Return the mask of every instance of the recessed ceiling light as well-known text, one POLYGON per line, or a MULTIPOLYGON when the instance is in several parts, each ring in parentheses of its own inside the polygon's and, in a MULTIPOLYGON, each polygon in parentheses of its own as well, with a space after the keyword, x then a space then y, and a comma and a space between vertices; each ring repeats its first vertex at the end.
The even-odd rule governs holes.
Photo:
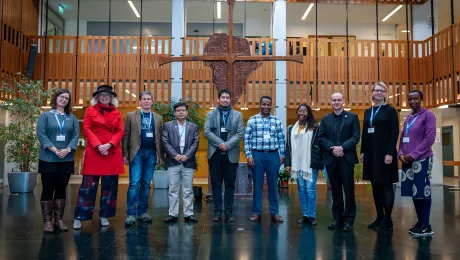
POLYGON ((305 20, 312 8, 314 4, 312 3, 310 3, 309 7, 307 9, 301 19, 301 20, 305 20))
POLYGON ((136 16, 139 18, 140 16, 136 8, 132 2, 133 1, 128 1, 128 2, 136 16))

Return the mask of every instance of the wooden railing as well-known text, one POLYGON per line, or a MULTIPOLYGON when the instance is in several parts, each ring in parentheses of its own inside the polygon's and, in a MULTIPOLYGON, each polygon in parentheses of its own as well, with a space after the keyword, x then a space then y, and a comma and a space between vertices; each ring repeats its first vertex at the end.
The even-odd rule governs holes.
POLYGON ((347 47, 346 40, 318 39, 317 44, 315 39, 288 39, 287 44, 287 55, 296 55, 300 54, 304 56, 304 64, 287 63, 287 108, 295 108, 302 103, 306 103, 315 108, 329 108, 328 98, 334 91, 339 91, 345 94, 345 107, 366 108, 371 105, 371 93, 372 85, 378 80, 385 82, 389 89, 387 102, 398 108, 408 108, 406 97, 409 90, 418 89, 424 93, 424 106, 433 107, 460 102, 459 86, 460 62, 460 22, 451 27, 441 31, 432 37, 423 41, 385 41, 359 40, 350 40, 347 47), (316 65, 316 56, 319 62, 316 65))
MULTIPOLYGON (((378 80, 384 81, 389 87, 388 102, 400 109, 408 107, 406 97, 409 89, 418 89, 424 92, 424 106, 433 107, 460 102, 459 84, 460 64, 460 22, 423 41, 397 41, 349 40, 348 48, 345 40, 319 39, 317 45, 314 38, 287 39, 287 55, 303 54, 304 64, 287 62, 287 108, 295 108, 302 103, 308 103, 314 108, 329 108, 328 97, 334 91, 341 91, 346 95, 346 107, 366 108, 371 105, 371 85, 378 80), (316 46, 318 46, 318 61, 316 64, 316 46)), ((77 38, 72 36, 59 36, 55 37, 25 37, 24 44, 2 40, 1 51, 2 80, 10 80, 17 71, 24 71, 28 59, 30 42, 39 45, 35 66, 34 78, 43 79, 48 87, 55 86, 69 89, 74 95, 73 103, 78 106, 87 106, 96 87, 102 83, 113 85, 118 95, 121 107, 136 107, 139 92, 145 89, 154 93, 155 102, 169 102, 171 95, 171 68, 169 64, 158 66, 158 56, 170 54, 172 40, 168 37, 122 37, 109 37, 86 36, 77 38)), ((212 88, 212 71, 201 62, 183 62, 183 96, 192 98, 204 108, 215 104, 217 92, 212 88)), ((270 95, 276 98, 276 82, 286 79, 276 79, 274 62, 266 62, 248 78, 246 95, 242 95, 237 107, 257 108, 260 95, 270 95)), ((275 53, 276 41, 270 38, 249 39, 252 55, 269 55, 275 53)), ((188 37, 183 39, 183 55, 202 55, 207 38, 188 37)), ((6 94, 0 92, 0 99, 4 99, 6 94)))
MULTIPOLYGON (((183 63, 183 96, 194 100, 204 107, 210 107, 214 104, 216 106, 217 92, 212 86, 212 71, 209 67, 205 66, 203 62, 192 61, 183 63)), ((242 95, 237 105, 239 107, 253 108, 258 107, 259 98, 264 95, 268 95, 275 97, 275 62, 265 62, 260 68, 251 74, 247 81, 246 91, 246 95, 242 95)), ((271 38, 247 38, 251 47, 251 55, 257 55, 268 56, 275 53, 275 41, 271 38)), ((209 38, 201 37, 186 37, 183 41, 183 56, 202 55, 206 43, 209 38)))

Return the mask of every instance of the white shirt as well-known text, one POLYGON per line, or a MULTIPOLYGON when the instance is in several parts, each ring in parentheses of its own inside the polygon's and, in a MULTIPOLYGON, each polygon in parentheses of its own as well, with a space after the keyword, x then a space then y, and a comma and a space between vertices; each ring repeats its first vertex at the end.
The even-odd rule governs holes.
POLYGON ((180 148, 182 153, 185 146, 185 138, 186 126, 186 122, 185 120, 183 125, 181 125, 178 120, 177 122, 178 124, 178 129, 180 140, 180 148))

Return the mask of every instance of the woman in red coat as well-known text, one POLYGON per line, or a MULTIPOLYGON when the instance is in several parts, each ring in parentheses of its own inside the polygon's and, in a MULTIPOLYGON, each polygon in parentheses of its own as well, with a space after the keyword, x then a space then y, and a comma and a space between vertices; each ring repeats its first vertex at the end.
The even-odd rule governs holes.
POLYGON ((114 216, 116 211, 118 184, 118 180, 119 174, 124 174, 124 167, 121 147, 120 142, 124 134, 124 128, 121 114, 117 108, 118 102, 111 86, 107 85, 100 85, 93 94, 93 98, 91 102, 91 106, 87 109, 84 120, 84 131, 87 141, 82 172, 83 178, 79 192, 78 199, 75 211, 74 229, 81 229, 81 220, 88 220, 92 219, 99 180, 102 176, 101 184, 100 211, 99 215, 101 226, 109 226, 108 218, 114 216))

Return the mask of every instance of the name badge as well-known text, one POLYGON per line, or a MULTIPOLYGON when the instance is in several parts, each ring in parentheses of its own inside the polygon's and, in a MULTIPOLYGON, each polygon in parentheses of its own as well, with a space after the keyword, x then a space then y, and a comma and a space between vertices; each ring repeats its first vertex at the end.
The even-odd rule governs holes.
POLYGON ((368 129, 368 133, 372 133, 370 134, 374 133, 375 129, 374 127, 369 127, 368 129))
POLYGON ((151 138, 153 137, 153 133, 151 132, 147 132, 146 135, 146 137, 151 138))
POLYGON ((228 132, 226 128, 224 127, 222 127, 221 130, 222 133, 224 133, 228 132))
POLYGON ((409 137, 403 137, 403 143, 409 143, 409 137))
POLYGON ((57 135, 56 140, 56 141, 60 142, 64 142, 65 140, 65 135, 57 135))

